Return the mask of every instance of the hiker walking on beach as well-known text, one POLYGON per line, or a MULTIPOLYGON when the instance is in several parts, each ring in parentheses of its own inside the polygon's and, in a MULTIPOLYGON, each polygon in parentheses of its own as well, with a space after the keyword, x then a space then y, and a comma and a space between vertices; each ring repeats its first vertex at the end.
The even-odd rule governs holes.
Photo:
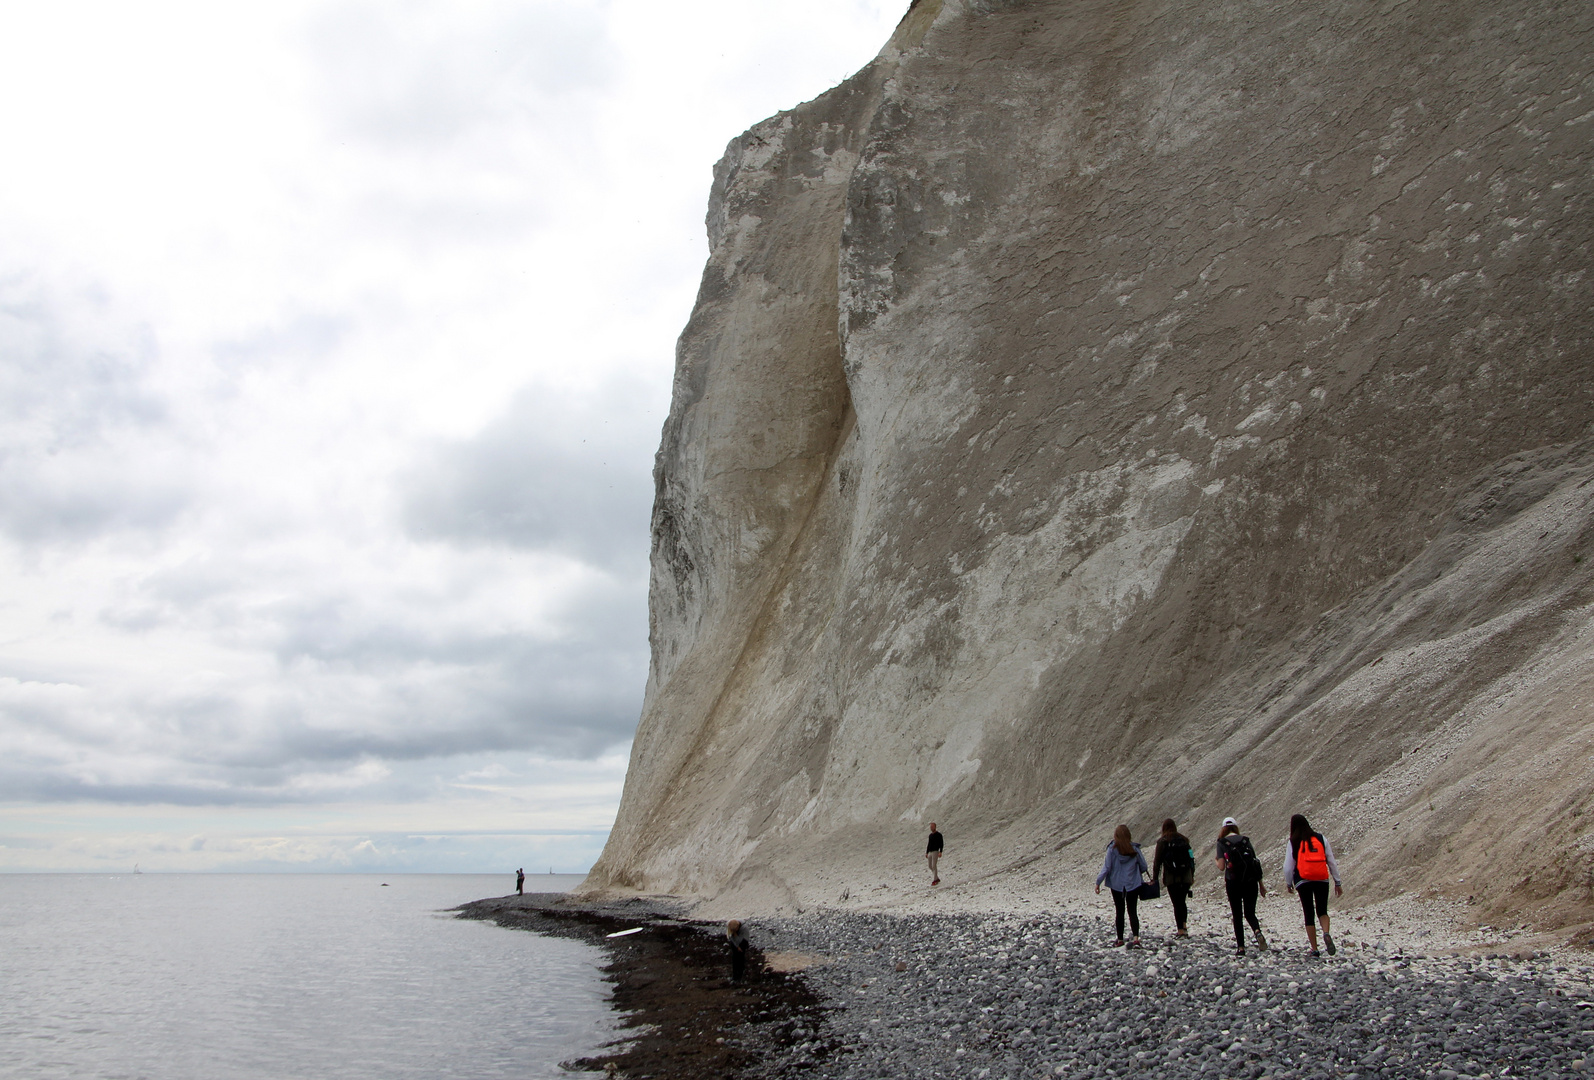
POLYGON ((516 880, 516 885, 517 895, 523 895, 523 890, 525 879, 525 874, 523 868, 517 869, 516 880))
POLYGON ((1116 936, 1114 947, 1124 946, 1124 922, 1127 909, 1132 937, 1131 948, 1140 946, 1138 911, 1138 891, 1149 871, 1138 844, 1134 844, 1127 824, 1116 827, 1113 840, 1108 845, 1102 870, 1096 880, 1095 890, 1098 896, 1103 882, 1107 883, 1114 899, 1116 936))
POLYGON ((744 979, 750 940, 740 920, 733 919, 727 923, 726 932, 731 955, 731 978, 733 982, 740 982, 744 979))
POLYGON ((938 864, 944 849, 944 837, 937 829, 936 823, 930 822, 926 857, 932 877, 931 886, 939 885, 938 864))
POLYGON ((1193 886, 1195 867, 1193 848, 1188 839, 1178 832, 1174 821, 1170 817, 1162 823, 1161 834, 1155 849, 1152 874, 1152 881, 1161 880, 1171 902, 1176 922, 1176 936, 1187 937, 1187 901, 1193 886))
POLYGON ((1216 863, 1224 870, 1226 891, 1231 910, 1237 955, 1245 955, 1244 923, 1250 923, 1259 950, 1269 948, 1255 912, 1258 895, 1266 896, 1266 888, 1262 881, 1262 866, 1249 839, 1241 834, 1234 817, 1224 819, 1216 847, 1216 863))
POLYGON ((1304 814, 1296 814, 1291 817, 1284 869, 1286 887, 1297 892, 1301 902, 1310 949, 1309 956, 1320 956, 1313 910, 1322 929, 1324 944, 1329 954, 1334 955, 1337 950, 1331 935, 1328 908, 1329 881, 1332 877, 1335 897, 1342 895, 1339 871, 1330 845, 1322 835, 1313 830, 1304 814))

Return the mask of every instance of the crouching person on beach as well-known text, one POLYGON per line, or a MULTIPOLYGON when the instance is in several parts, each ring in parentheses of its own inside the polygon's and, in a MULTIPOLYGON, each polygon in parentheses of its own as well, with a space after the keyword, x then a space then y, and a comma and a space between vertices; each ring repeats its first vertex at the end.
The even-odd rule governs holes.
POLYGON ((1301 901, 1311 956, 1319 956, 1317 933, 1314 923, 1314 910, 1322 929, 1324 943, 1329 954, 1335 955, 1336 947, 1331 935, 1328 908, 1329 881, 1332 877, 1335 897, 1343 895, 1336 861, 1329 843, 1321 834, 1313 831, 1305 815, 1294 814, 1290 822, 1290 835, 1286 848, 1285 873, 1286 887, 1296 890, 1301 901))
POLYGON ((742 982, 745 976, 748 951, 750 947, 750 940, 741 922, 734 919, 727 923, 726 932, 731 955, 731 978, 733 982, 742 982))
POLYGON ((1127 825, 1119 825, 1115 831, 1114 838, 1107 848, 1103 868, 1096 881, 1095 891, 1098 895, 1104 881, 1112 893, 1115 907, 1116 947, 1124 945, 1124 922, 1127 909, 1132 936, 1131 947, 1139 947, 1138 890, 1149 872, 1139 845, 1132 842, 1131 834, 1127 825))

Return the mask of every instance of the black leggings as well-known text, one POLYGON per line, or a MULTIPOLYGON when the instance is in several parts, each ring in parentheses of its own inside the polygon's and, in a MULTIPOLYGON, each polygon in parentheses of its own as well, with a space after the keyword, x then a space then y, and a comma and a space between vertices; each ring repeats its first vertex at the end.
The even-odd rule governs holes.
POLYGON ((1302 906, 1306 927, 1312 927, 1314 923, 1314 901, 1317 917, 1328 917, 1329 882, 1302 880, 1297 883, 1296 888, 1302 906))
POLYGON ((1242 908, 1244 921, 1248 923, 1260 935, 1260 926, 1255 911, 1259 891, 1256 883, 1243 884, 1235 881, 1226 881, 1226 891, 1230 906, 1237 948, 1244 948, 1244 923, 1242 923, 1242 908))
POLYGON ((1124 936, 1124 920, 1126 907, 1133 937, 1139 937, 1138 903, 1139 897, 1138 892, 1123 892, 1116 890, 1111 890, 1115 906, 1116 937, 1121 940, 1124 936))
POLYGON ((1187 901, 1191 891, 1189 886, 1168 883, 1164 882, 1164 887, 1172 906, 1176 922, 1176 927, 1181 930, 1186 927, 1188 919, 1187 901))

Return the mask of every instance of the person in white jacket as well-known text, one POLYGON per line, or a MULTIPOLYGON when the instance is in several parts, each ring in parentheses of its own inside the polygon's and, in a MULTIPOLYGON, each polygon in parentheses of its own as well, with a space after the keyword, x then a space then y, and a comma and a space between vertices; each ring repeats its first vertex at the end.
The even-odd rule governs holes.
POLYGON ((1317 928, 1314 924, 1314 910, 1322 931, 1324 944, 1329 954, 1334 955, 1337 950, 1330 932, 1330 918, 1328 912, 1328 891, 1331 878, 1336 898, 1342 895, 1342 886, 1336 860, 1328 841, 1312 828, 1304 815, 1294 814, 1290 822, 1290 834, 1287 842, 1284 875, 1287 887, 1297 892, 1302 905, 1311 957, 1319 956, 1317 928))

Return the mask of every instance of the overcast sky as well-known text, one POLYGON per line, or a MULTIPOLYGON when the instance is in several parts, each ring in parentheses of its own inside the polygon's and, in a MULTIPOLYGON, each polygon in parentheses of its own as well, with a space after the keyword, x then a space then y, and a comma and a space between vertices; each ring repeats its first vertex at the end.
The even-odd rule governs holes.
POLYGON ((646 672, 646 584, 651 461, 668 401, 674 339, 687 318, 706 250, 702 221, 714 160, 741 129, 837 84, 883 46, 907 0, 530 0, 523 2, 0 3, 0 623, 0 870, 254 869, 583 870, 597 857, 616 807, 646 672))

